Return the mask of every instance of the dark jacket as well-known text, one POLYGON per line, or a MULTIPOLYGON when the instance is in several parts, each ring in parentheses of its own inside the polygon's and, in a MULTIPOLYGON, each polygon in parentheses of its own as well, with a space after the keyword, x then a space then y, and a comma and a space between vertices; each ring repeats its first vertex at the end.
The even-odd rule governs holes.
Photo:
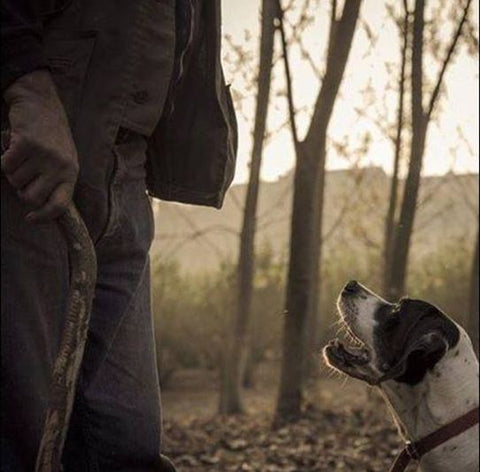
MULTIPOLYGON (((114 145, 120 126, 148 136, 147 187, 152 196, 179 202, 221 207, 225 193, 233 178, 237 145, 237 131, 235 115, 229 91, 225 84, 220 61, 220 0, 194 0, 193 36, 184 58, 180 80, 172 74, 175 64, 176 18, 175 0, 72 0, 47 17, 34 33, 30 48, 37 48, 37 55, 30 62, 39 68, 45 60, 50 69, 69 117, 81 162, 79 185, 92 185, 105 180, 107 164, 101 160, 114 145)), ((7 37, 7 64, 13 64, 2 78, 2 87, 15 77, 28 60, 13 61, 7 37)))

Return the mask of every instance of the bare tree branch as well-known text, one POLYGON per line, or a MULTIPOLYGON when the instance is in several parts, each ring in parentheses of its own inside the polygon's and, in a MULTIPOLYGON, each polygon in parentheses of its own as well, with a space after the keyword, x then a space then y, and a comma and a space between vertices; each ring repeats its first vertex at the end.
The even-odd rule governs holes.
MULTIPOLYGON (((385 223, 384 250, 384 273, 388 274, 390 270, 391 257, 397 208, 399 180, 400 162, 403 138, 404 122, 404 103, 406 75, 407 53, 409 42, 409 17, 408 4, 407 0, 403 0, 403 8, 404 20, 401 29, 401 35, 403 40, 401 51, 401 66, 399 82, 399 96, 396 134, 394 140, 394 150, 395 148, 393 171, 391 182, 389 203, 385 223)), ((387 285, 386 277, 383 285, 387 285)))
POLYGON ((366 168, 363 168, 360 173, 356 176, 355 181, 354 187, 345 201, 337 217, 330 227, 321 238, 321 244, 325 244, 336 232, 339 227, 341 226, 351 207, 352 202, 356 200, 358 196, 357 192, 363 181, 365 174, 366 168))
POLYGON ((296 116, 293 97, 292 80, 289 60, 288 57, 288 50, 284 24, 284 12, 281 5, 281 0, 278 0, 278 15, 277 19, 278 23, 277 27, 280 31, 283 55, 286 77, 288 106, 291 125, 292 136, 295 148, 297 150, 299 145, 298 130, 296 120, 296 116))
POLYGON ((418 221, 415 233, 417 238, 422 232, 423 234, 427 228, 436 220, 453 208, 453 204, 450 203, 435 212, 427 218, 422 221, 418 221))
POLYGON ((444 60, 435 86, 430 99, 429 104, 426 111, 426 120, 428 121, 431 116, 442 87, 443 79, 447 68, 461 36, 463 27, 467 19, 472 0, 467 0, 466 4, 463 11, 462 17, 459 23, 456 31, 452 39, 451 43, 444 60))
POLYGON ((330 24, 328 44, 327 47, 327 63, 334 49, 335 39, 338 24, 337 15, 337 0, 332 0, 331 3, 330 24))
POLYGON ((293 181, 286 186, 272 205, 271 205, 265 210, 262 213, 258 218, 259 221, 270 215, 273 210, 286 200, 286 198, 290 197, 293 192, 293 181))
POLYGON ((300 30, 297 26, 292 24, 288 19, 284 18, 284 20, 288 25, 291 29, 292 33, 292 39, 294 39, 300 49, 301 55, 307 62, 317 78, 320 79, 322 75, 312 56, 307 49, 304 44, 302 38, 302 34, 300 30))
POLYGON ((239 231, 225 225, 215 224, 217 225, 211 225, 204 228, 199 229, 190 233, 180 232, 161 232, 157 233, 158 238, 165 240, 185 239, 202 236, 212 232, 222 232, 227 233, 239 237, 239 231))

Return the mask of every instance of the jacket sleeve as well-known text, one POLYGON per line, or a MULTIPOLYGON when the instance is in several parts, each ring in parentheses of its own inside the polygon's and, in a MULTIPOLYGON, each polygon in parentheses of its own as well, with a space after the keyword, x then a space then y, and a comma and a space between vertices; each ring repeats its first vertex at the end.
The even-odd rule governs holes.
POLYGON ((67 2, 56 0, 1 0, 1 38, 2 42, 1 55, 1 82, 2 94, 8 86, 21 76, 34 70, 48 67, 47 62, 44 56, 42 42, 44 21, 53 13, 64 7, 67 2))

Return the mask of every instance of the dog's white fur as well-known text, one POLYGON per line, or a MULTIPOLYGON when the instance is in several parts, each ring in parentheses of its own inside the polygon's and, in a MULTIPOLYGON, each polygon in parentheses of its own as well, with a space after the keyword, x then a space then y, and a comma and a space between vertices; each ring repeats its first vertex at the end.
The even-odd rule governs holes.
MULTIPOLYGON (((390 406, 401 434, 410 441, 416 441, 465 414, 479 404, 479 365, 470 340, 463 328, 457 324, 460 334, 458 345, 454 349, 448 350, 444 356, 424 378, 421 382, 413 386, 391 380, 381 383, 379 387, 385 399, 390 406)), ((419 464, 422 472, 477 472, 479 468, 479 428, 478 424, 460 435, 451 439, 424 456, 419 464)), ((374 316, 376 309, 385 300, 362 286, 364 295, 353 302, 339 298, 338 307, 348 327, 371 351, 372 359, 368 366, 362 368, 367 369, 370 376, 380 375, 373 342, 373 333, 376 322, 374 316)))

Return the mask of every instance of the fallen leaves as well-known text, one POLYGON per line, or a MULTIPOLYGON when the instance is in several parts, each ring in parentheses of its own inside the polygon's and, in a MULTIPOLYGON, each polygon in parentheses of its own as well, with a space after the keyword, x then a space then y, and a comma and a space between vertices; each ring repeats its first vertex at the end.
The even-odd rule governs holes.
POLYGON ((262 416, 215 417, 209 420, 195 419, 184 422, 167 420, 165 427, 164 450, 175 462, 180 472, 331 472, 335 471, 384 472, 388 470, 401 446, 401 441, 383 404, 376 406, 370 404, 363 407, 344 408, 340 410, 310 411, 298 422, 275 429, 271 427, 271 419, 268 415, 262 416))

